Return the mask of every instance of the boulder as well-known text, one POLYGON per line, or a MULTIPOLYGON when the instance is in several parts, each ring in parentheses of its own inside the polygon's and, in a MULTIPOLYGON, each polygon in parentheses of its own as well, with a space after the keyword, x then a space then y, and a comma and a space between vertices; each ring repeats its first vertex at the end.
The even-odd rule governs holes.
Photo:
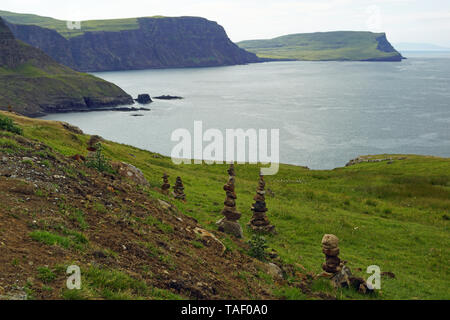
POLYGON ((243 238, 243 230, 240 224, 236 221, 231 221, 227 219, 225 217, 216 222, 218 226, 219 231, 227 233, 233 235, 237 238, 243 238))
POLYGON ((283 279, 283 272, 280 267, 273 263, 268 263, 267 266, 267 271, 269 275, 276 279, 281 280, 283 279))
POLYGON ((139 94, 137 99, 136 100, 138 103, 143 104, 148 104, 152 102, 153 102, 149 94, 139 94))
POLYGON ((141 170, 130 164, 128 164, 124 162, 112 162, 111 165, 114 170, 120 175, 124 177, 129 179, 139 185, 145 186, 149 186, 149 183, 145 177, 141 170))

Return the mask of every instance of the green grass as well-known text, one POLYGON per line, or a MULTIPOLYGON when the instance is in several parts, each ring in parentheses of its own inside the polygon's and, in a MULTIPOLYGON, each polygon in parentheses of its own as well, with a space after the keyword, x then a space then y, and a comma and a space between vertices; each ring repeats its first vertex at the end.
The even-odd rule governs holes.
POLYGON ((71 230, 64 230, 64 235, 57 234, 47 231, 37 230, 30 233, 30 237, 34 240, 51 246, 53 245, 57 245, 66 249, 73 248, 80 250, 84 249, 88 243, 88 239, 82 234, 78 232, 71 230))
POLYGON ((2 130, 15 134, 22 134, 22 129, 14 124, 14 122, 9 118, 4 116, 0 116, 0 130, 2 130))
MULTIPOLYGON (((396 279, 382 278, 381 291, 377 297, 381 299, 449 299, 450 271, 448 263, 450 236, 449 228, 450 204, 450 159, 408 155, 406 160, 397 160, 390 164, 386 162, 363 163, 349 167, 330 170, 310 170, 290 165, 281 165, 278 175, 266 177, 267 187, 273 190, 275 197, 267 197, 268 217, 279 233, 273 236, 266 236, 268 246, 276 250, 285 262, 302 265, 308 272, 319 273, 325 258, 321 250, 321 238, 326 233, 333 233, 340 238, 341 258, 348 261, 349 267, 354 270, 360 267, 363 271, 356 274, 367 278, 365 271, 368 265, 379 265, 382 271, 395 272, 396 279)), ((112 159, 128 162, 141 169, 151 185, 149 195, 155 198, 168 199, 152 188, 160 187, 162 174, 166 172, 171 176, 170 181, 172 185, 176 176, 182 177, 188 199, 186 203, 172 200, 180 211, 197 219, 206 229, 216 230, 215 222, 222 217, 220 213, 225 195, 222 187, 228 179, 225 165, 174 165, 168 157, 154 157, 153 153, 128 146, 107 141, 103 143, 105 154, 112 159)), ((56 151, 69 156, 78 153, 84 154, 87 136, 80 136, 78 140, 73 140, 70 133, 62 129, 59 123, 15 117, 15 121, 23 128, 25 136, 41 140, 49 145, 56 151)), ((236 165, 237 209, 243 214, 240 223, 245 226, 252 216, 250 209, 257 185, 259 169, 256 165, 236 165)), ((302 298, 294 289, 286 288, 278 294, 291 298, 302 298)), ((339 298, 360 299, 364 296, 344 289, 339 298)), ((252 237, 252 231, 244 227, 245 242, 252 237)), ((234 243, 225 238, 224 243, 230 248, 234 243)), ((149 223, 158 226, 158 221, 149 217, 149 223)), ((380 154, 379 159, 388 157, 380 154)))
MULTIPOLYGON (((36 25, 45 28, 51 29, 56 31, 63 36, 67 38, 75 37, 84 34, 85 32, 106 31, 112 31, 110 32, 125 30, 134 30, 139 28, 138 18, 113 19, 105 20, 95 20, 81 21, 81 29, 69 29, 67 26, 67 22, 62 20, 30 14, 24 14, 5 11, 0 11, 0 16, 9 22, 15 24, 36 25)), ((157 19, 164 18, 163 16, 146 17, 157 19)))
POLYGON ((256 54, 262 58, 264 58, 316 61, 321 60, 346 60, 353 61, 389 58, 399 56, 399 54, 395 49, 391 47, 382 33, 341 31, 337 32, 326 32, 306 34, 294 34, 283 36, 268 40, 252 40, 244 41, 237 43, 240 47, 256 54))
POLYGON ((176 300, 181 299, 181 297, 166 290, 150 287, 142 280, 136 279, 121 271, 117 270, 103 269, 96 267, 91 267, 82 270, 82 286, 81 290, 63 290, 62 295, 64 299, 73 300, 80 300, 96 298, 101 298, 111 300, 141 300, 145 299, 164 300, 176 300))
POLYGON ((50 269, 47 267, 38 267, 38 274, 37 278, 47 284, 52 282, 56 279, 57 275, 50 269))

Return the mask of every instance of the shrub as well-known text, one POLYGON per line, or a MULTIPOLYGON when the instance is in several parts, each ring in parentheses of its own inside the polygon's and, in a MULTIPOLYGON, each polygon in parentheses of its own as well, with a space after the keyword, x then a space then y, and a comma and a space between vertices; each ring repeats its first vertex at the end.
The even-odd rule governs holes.
POLYGON ((266 239, 262 236, 258 235, 253 235, 251 239, 248 242, 248 243, 250 247, 249 252, 250 256, 254 257, 260 260, 265 260, 267 253, 264 251, 268 248, 266 239))
POLYGON ((88 156, 87 162, 86 164, 88 167, 96 169, 101 172, 107 172, 112 173, 113 171, 108 159, 103 155, 103 148, 101 144, 97 143, 95 146, 96 152, 88 156))
POLYGON ((1 116, 0 114, 0 130, 2 130, 17 134, 22 135, 23 132, 21 128, 16 125, 15 124, 12 119, 9 118, 5 116, 1 116))

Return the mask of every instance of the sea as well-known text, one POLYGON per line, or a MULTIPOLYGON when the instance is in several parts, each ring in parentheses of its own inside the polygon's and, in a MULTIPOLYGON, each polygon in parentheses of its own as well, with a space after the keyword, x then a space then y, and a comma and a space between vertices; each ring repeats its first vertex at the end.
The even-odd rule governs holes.
POLYGON ((147 106, 151 111, 125 112, 109 111, 51 114, 43 119, 66 121, 81 128, 86 133, 99 135, 107 139, 170 156, 177 142, 172 141, 172 133, 178 129, 186 129, 193 133, 194 121, 202 121, 203 130, 217 129, 225 135, 226 129, 256 129, 279 130, 279 161, 285 163, 306 166, 312 169, 331 169, 344 166, 348 161, 361 155, 388 154, 417 154, 450 157, 450 52, 403 52, 407 59, 400 62, 309 62, 303 61, 271 62, 222 67, 145 70, 93 73, 94 75, 116 84, 136 98, 138 94, 147 93, 153 97, 163 95, 182 96, 182 100, 156 100, 147 106))

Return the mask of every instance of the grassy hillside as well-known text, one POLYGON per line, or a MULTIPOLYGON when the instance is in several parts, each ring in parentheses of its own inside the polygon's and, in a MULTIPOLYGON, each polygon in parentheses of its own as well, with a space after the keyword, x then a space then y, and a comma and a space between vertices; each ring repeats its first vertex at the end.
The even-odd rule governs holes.
MULTIPOLYGON (((281 165, 278 175, 266 177, 267 187, 272 190, 273 196, 267 196, 268 216, 279 232, 276 236, 268 236, 269 246, 277 251, 283 261, 292 264, 296 273, 272 288, 272 294, 277 298, 308 299, 299 288, 300 277, 308 272, 319 273, 324 259, 321 249, 321 239, 324 233, 333 233, 340 238, 341 258, 348 261, 349 268, 366 279, 365 269, 371 265, 379 265, 382 271, 395 273, 395 279, 382 277, 382 290, 373 299, 449 299, 450 271, 448 263, 450 236, 449 228, 450 210, 450 159, 410 155, 393 155, 394 161, 365 162, 333 170, 314 171, 291 165, 281 165)), ((174 203, 180 212, 195 218, 206 229, 215 230, 225 196, 222 187, 227 180, 226 165, 174 165, 169 158, 128 146, 106 141, 104 145, 106 156, 133 164, 143 171, 151 186, 148 192, 150 197, 174 203), (162 195, 158 190, 163 172, 168 172, 172 187, 176 176, 182 176, 187 197, 187 203, 179 202, 162 195)), ((63 155, 85 154, 87 136, 72 133, 63 129, 60 123, 31 119, 9 115, 24 129, 24 136, 44 142, 63 155)), ((259 169, 253 165, 236 165, 237 209, 244 214, 240 221, 243 226, 250 220, 252 199, 255 193, 259 169)), ((350 290, 334 291, 326 280, 313 280, 311 287, 314 292, 324 292, 343 299, 361 299, 368 298, 350 290)), ((227 237, 223 237, 233 251, 239 247, 227 237)), ((388 155, 366 157, 366 160, 378 158, 383 160, 388 155)), ((248 229, 244 228, 246 240, 253 234, 248 229)), ((245 273, 240 276, 255 281, 254 277, 245 273)), ((260 283, 265 283, 263 278, 259 278, 260 283)))
MULTIPOLYGON (((14 24, 35 25, 57 31, 59 33, 66 38, 70 38, 84 34, 85 32, 104 31, 111 31, 132 30, 139 29, 139 24, 137 18, 94 20, 81 21, 82 30, 74 29, 68 29, 66 21, 56 19, 32 14, 15 13, 6 11, 0 11, 0 17, 2 17, 9 22, 14 24)), ((152 16, 151 18, 165 18, 162 16, 152 16)))
POLYGON ((401 59, 400 54, 389 44, 384 33, 359 32, 347 31, 342 31, 338 32, 327 32, 304 34, 295 34, 283 36, 268 40, 252 40, 244 41, 237 43, 240 47, 257 54, 261 58, 300 60, 316 61, 321 60, 346 60, 355 61, 366 60, 401 59))
MULTIPOLYGON (((136 18, 101 20, 90 20, 81 22, 82 30, 72 29, 68 29, 66 21, 55 19, 50 17, 46 17, 30 14, 15 13, 6 11, 0 11, 0 17, 2 17, 9 22, 14 24, 35 25, 45 28, 51 29, 56 31, 65 37, 68 38, 74 37, 83 34, 84 32, 101 31, 111 31, 130 30, 139 29, 138 19, 136 18)), ((161 18, 161 16, 155 16, 151 18, 161 18)))
POLYGON ((103 104, 107 105, 132 103, 131 98, 121 89, 113 84, 88 74, 77 72, 56 62, 40 50, 15 39, 0 17, 0 109, 6 110, 11 106, 12 110, 27 115, 38 115, 50 110, 59 110, 67 108, 88 108, 85 100, 89 99, 99 106, 103 104))

